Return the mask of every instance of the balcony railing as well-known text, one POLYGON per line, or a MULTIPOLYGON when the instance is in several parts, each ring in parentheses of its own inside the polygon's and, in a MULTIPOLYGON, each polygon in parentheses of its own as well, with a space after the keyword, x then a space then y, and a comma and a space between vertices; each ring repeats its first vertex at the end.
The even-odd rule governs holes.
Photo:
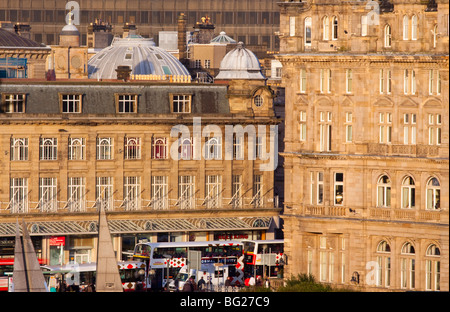
POLYGON ((310 216, 335 217, 356 219, 379 220, 421 222, 448 223, 448 211, 439 209, 437 210, 405 209, 383 208, 379 207, 361 208, 354 208, 343 206, 327 206, 307 205, 296 208, 290 208, 288 204, 285 210, 287 214, 296 214, 310 216))
POLYGON ((150 200, 146 199, 104 200, 91 201, 87 200, 83 201, 76 201, 72 200, 66 201, 51 201, 52 209, 49 210, 43 209, 47 203, 30 201, 21 203, 19 207, 29 207, 26 209, 14 209, 19 204, 13 205, 8 202, 0 202, 0 214, 52 213, 82 213, 97 212, 101 204, 106 211, 124 212, 131 211, 158 211, 165 210, 169 211, 186 210, 217 210, 221 209, 232 210, 255 209, 270 209, 279 208, 279 204, 278 197, 226 198, 221 198, 213 199, 209 198, 189 198, 180 200, 167 198, 150 200))

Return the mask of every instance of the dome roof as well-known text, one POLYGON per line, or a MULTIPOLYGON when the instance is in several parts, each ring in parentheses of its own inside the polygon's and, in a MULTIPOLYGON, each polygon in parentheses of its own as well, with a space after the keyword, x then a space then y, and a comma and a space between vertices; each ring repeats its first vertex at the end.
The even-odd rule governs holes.
POLYGON ((249 50, 245 48, 243 43, 239 42, 236 48, 227 53, 221 62, 219 70, 220 70, 219 74, 216 77, 216 79, 266 79, 262 73, 260 63, 258 59, 254 53, 249 50))
POLYGON ((72 24, 67 24, 62 28, 61 35, 78 35, 80 34, 76 26, 72 24))
POLYGON ((214 38, 209 42, 213 43, 236 43, 236 41, 227 35, 226 34, 223 30, 222 32, 220 32, 219 36, 218 36, 214 38))
POLYGON ((173 75, 171 76, 181 75, 185 76, 189 74, 188 70, 184 67, 178 59, 168 52, 163 49, 156 46, 152 39, 147 39, 136 35, 125 38, 115 38, 110 46, 105 48, 89 59, 88 64, 88 72, 89 78, 98 79, 116 79, 117 75, 116 70, 118 66, 130 66, 132 71, 130 75, 173 75))

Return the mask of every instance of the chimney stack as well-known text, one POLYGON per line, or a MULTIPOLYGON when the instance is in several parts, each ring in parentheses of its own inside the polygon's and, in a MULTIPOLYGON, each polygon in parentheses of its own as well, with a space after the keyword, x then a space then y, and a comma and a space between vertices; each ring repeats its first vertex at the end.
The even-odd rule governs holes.
POLYGON ((186 40, 187 42, 186 33, 186 16, 182 13, 181 12, 178 18, 178 41, 179 59, 182 64, 186 64, 187 60, 187 45, 186 40))

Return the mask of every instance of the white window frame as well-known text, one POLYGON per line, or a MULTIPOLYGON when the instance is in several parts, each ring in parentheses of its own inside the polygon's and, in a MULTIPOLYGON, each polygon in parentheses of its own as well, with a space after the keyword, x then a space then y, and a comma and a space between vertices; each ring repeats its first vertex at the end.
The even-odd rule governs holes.
POLYGON ((81 113, 82 109, 81 107, 82 103, 81 100, 83 95, 79 94, 62 94, 61 97, 62 104, 61 109, 62 113, 81 113))
POLYGON ((172 105, 173 113, 191 113, 192 95, 186 94, 174 94, 172 97, 172 105))
POLYGON ((295 16, 290 16, 289 19, 289 36, 295 36, 295 16))
POLYGON ((28 142, 28 138, 11 138, 10 156, 10 160, 13 161, 26 161, 28 160, 29 152, 28 142))
POLYGON ((392 44, 392 32, 391 27, 390 25, 386 25, 384 28, 384 47, 386 48, 390 48, 392 44))
POLYGON ((85 198, 86 191, 85 190, 85 177, 68 177, 68 191, 67 196, 68 198, 66 206, 69 210, 69 212, 84 212, 86 207, 85 198))
POLYGON ((115 157, 113 157, 114 146, 114 142, 113 138, 109 137, 97 137, 97 160, 111 160, 115 157))
POLYGON ((10 178, 10 199, 9 206, 11 213, 28 213, 28 178, 10 178))
POLYGON ((411 40, 417 40, 418 38, 418 19, 417 15, 413 15, 411 19, 411 40))
POLYGON ((191 209, 195 208, 195 176, 179 176, 178 184, 179 196, 177 203, 178 206, 179 204, 180 209, 191 209))
POLYGON ((124 144, 125 153, 124 154, 124 159, 129 160, 134 160, 141 159, 141 141, 140 137, 125 137, 124 144))
POLYGON ((409 40, 409 17, 406 15, 404 15, 403 18, 403 40, 409 40))
POLYGON ((40 160, 57 160, 57 138, 42 138, 41 136, 40 141, 40 160))
POLYGON ((232 197, 230 203, 231 204, 233 208, 241 208, 242 206, 242 186, 243 188, 242 179, 242 175, 233 175, 232 178, 232 197))
POLYGON ((263 206, 263 175, 259 174, 255 174, 254 176, 253 174, 253 197, 251 203, 256 208, 262 208, 263 206))
POLYGON ((415 208, 415 183, 414 179, 410 176, 406 176, 403 180, 402 182, 401 191, 401 208, 404 209, 411 209, 415 208))
POLYGON ((299 114, 299 138, 302 142, 306 141, 307 137, 307 112, 305 111, 300 111, 299 114))
POLYGON ((152 196, 151 205, 153 209, 160 210, 166 210, 169 208, 168 201, 168 177, 166 176, 152 176, 152 196))
POLYGON ((436 245, 432 244, 427 248, 426 255, 426 261, 425 266, 426 264, 425 281, 425 289, 428 291, 439 291, 441 287, 440 286, 441 265, 440 256, 440 249, 436 245))
POLYGON ((378 178, 377 183, 377 198, 376 196, 377 203, 377 207, 384 208, 389 208, 391 207, 392 197, 392 184, 391 180, 389 176, 385 174, 383 174, 378 178), (386 177, 388 181, 384 182, 384 181, 384 177, 386 177))
POLYGON ((103 206, 104 211, 112 211, 114 208, 114 204, 113 191, 114 193, 113 184, 114 178, 112 177, 106 176, 102 176, 100 177, 96 177, 96 204, 103 206))
POLYGON ((321 112, 319 114, 320 117, 319 122, 319 151, 322 152, 327 152, 331 151, 332 147, 332 122, 331 118, 332 114, 331 112, 321 112), (327 120, 325 121, 324 117, 325 113, 327 114, 327 120))
POLYGON ((141 209, 141 176, 124 176, 124 189, 122 206, 124 206, 126 211, 136 211, 141 209))
POLYGON ((339 27, 338 20, 337 16, 333 16, 331 22, 332 20, 331 28, 332 26, 332 33, 331 31, 332 39, 333 40, 338 40, 338 31, 339 27))
POLYGON ((312 44, 312 18, 310 17, 306 17, 304 23, 304 43, 306 47, 310 47, 312 44), (309 30, 309 36, 308 33, 308 28, 309 30))
POLYGON ((379 129, 379 143, 382 144, 388 144, 392 143, 392 113, 388 112, 380 112, 379 115, 378 123, 379 129))
POLYGON ((361 36, 363 36, 364 37, 368 35, 368 16, 366 15, 362 15, 361 18, 361 36))
POLYGON ((219 208, 221 207, 222 177, 219 175, 206 175, 206 182, 205 193, 206 191, 204 202, 207 208, 219 208))
POLYGON ((427 181, 426 188, 426 210, 439 210, 441 206, 440 203, 441 195, 441 191, 440 193, 441 187, 440 182, 437 178, 433 177, 427 181))
POLYGON ((353 123, 352 125, 353 117, 353 113, 351 112, 346 112, 345 115, 346 115, 345 122, 345 142, 349 143, 353 141, 353 123))
POLYGON ((152 159, 167 159, 168 157, 168 149, 167 138, 165 137, 156 137, 152 139, 152 159))
POLYGON ((328 41, 330 37, 329 34, 330 27, 329 23, 329 19, 328 16, 324 16, 323 21, 323 39, 324 41, 328 41))
POLYGON ((307 83, 306 69, 302 68, 301 70, 300 68, 300 93, 306 93, 307 83))
POLYGON ((347 94, 351 94, 353 91, 353 73, 352 69, 347 69, 346 72, 346 92, 347 94))
POLYGON ((69 160, 85 160, 86 158, 86 154, 85 156, 86 150, 86 143, 85 138, 81 138, 77 137, 75 138, 69 137, 68 148, 68 156, 69 160))
POLYGON ((57 178, 47 177, 40 177, 39 180, 39 208, 41 212, 57 212, 57 178))
POLYGON ((137 103, 138 95, 136 94, 118 94, 117 96, 118 106, 117 110, 119 114, 128 113, 137 113, 137 103))

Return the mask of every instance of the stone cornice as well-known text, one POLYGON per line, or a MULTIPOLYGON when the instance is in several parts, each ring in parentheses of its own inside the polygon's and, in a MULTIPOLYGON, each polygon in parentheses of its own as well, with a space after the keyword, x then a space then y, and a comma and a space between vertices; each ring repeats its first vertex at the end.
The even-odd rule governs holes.
POLYGON ((383 160, 390 159, 394 159, 400 161, 415 161, 413 162, 422 161, 428 161, 440 163, 445 164, 449 164, 449 158, 442 158, 420 157, 403 156, 393 155, 383 155, 365 154, 361 155, 351 154, 343 154, 321 153, 313 153, 291 152, 280 152, 279 155, 285 157, 297 158, 314 159, 322 159, 339 160, 360 159, 383 160))

